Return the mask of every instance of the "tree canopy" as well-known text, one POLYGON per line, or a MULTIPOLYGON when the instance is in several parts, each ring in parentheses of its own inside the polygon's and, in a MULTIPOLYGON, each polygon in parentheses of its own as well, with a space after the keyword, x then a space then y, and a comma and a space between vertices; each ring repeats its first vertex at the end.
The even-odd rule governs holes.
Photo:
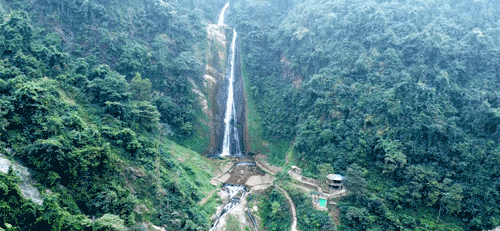
POLYGON ((440 229, 444 227, 452 229, 489 229, 499 226, 500 210, 497 194, 500 184, 498 171, 494 164, 498 162, 499 125, 498 121, 499 93, 499 5, 492 1, 371 1, 316 0, 304 1, 261 1, 246 0, 236 2, 228 17, 241 36, 242 62, 247 69, 251 90, 248 94, 256 100, 266 136, 293 141, 298 164, 305 168, 305 174, 318 175, 320 164, 330 164, 335 171, 344 175, 353 195, 345 199, 341 207, 342 229, 355 230, 440 229), (413 211, 422 211, 421 215, 416 215, 413 211))
POLYGON ((0 8, 0 152, 29 168, 44 201, 41 206, 21 196, 18 176, 12 173, 0 175, 0 230, 144 230, 147 223, 179 230, 205 230, 213 208, 196 205, 205 193, 215 188, 209 184, 211 168, 198 160, 199 154, 178 145, 171 139, 188 139, 198 121, 196 117, 201 109, 192 95, 189 78, 199 80, 202 76, 202 48, 206 38, 204 25, 207 21, 209 7, 190 9, 185 5, 190 1, 108 1, 92 0, 60 1, 44 0, 28 1, 23 0, 1 1, 0 8), (188 161, 180 162, 172 153, 192 156, 188 161))

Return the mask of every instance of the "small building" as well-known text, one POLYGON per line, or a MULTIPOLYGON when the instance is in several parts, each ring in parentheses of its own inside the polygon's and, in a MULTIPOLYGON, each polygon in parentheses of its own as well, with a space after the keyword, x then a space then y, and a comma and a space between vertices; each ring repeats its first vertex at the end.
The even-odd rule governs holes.
POLYGON ((327 208, 328 200, 326 197, 319 195, 313 195, 312 197, 313 203, 313 207, 315 210, 324 211, 328 211, 328 206, 327 208))
POLYGON ((295 174, 300 175, 302 174, 302 169, 296 166, 292 166, 291 172, 295 174))
POLYGON ((332 193, 337 190, 342 190, 343 188, 343 176, 342 176, 338 174, 330 174, 325 177, 327 178, 326 182, 328 186, 330 193, 332 193))

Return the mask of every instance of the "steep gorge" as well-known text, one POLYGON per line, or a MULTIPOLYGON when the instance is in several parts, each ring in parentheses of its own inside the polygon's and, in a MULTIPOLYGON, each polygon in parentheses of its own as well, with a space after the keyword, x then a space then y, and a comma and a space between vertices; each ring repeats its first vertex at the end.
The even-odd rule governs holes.
POLYGON ((210 103, 210 145, 208 148, 209 155, 218 155, 223 154, 227 156, 233 154, 240 155, 250 152, 250 142, 248 134, 248 128, 246 116, 246 102, 243 82, 241 74, 241 62, 237 44, 237 32, 224 23, 224 15, 225 11, 229 5, 229 2, 221 13, 218 25, 210 24, 208 27, 209 48, 207 62, 205 80, 205 84, 208 88, 210 103), (226 144, 226 150, 223 149, 226 144))
MULTIPOLYGON (((500 158, 499 41, 498 6, 489 1, 473 1, 321 0, 240 0, 227 3, 217 0, 122 0, 0 0, 0 142, 0 153, 7 149, 4 160, 19 161, 30 169, 44 202, 40 205, 23 199, 16 176, 0 173, 0 195, 9 195, 0 199, 0 231, 11 225, 20 230, 43 230, 49 226, 57 230, 141 230, 158 227, 174 230, 204 230, 214 223, 210 218, 219 202, 212 194, 220 184, 246 185, 248 193, 236 193, 243 197, 251 192, 250 182, 274 182, 252 163, 251 156, 208 159, 199 155, 230 156, 252 152, 267 155, 268 161, 286 168, 297 164, 308 177, 321 177, 332 171, 346 176, 346 183, 352 194, 338 202, 341 223, 338 230, 446 230, 486 230, 500 225, 500 174, 498 166, 500 158), (223 7, 230 13, 216 24, 208 24, 223 7), (262 125, 257 136, 253 133, 256 125, 262 125), (281 140, 282 148, 272 149, 281 140)), ((335 230, 327 214, 312 211, 310 196, 295 190, 286 175, 275 174, 297 207, 297 225, 302 230, 335 230)), ((278 217, 268 216, 268 225, 287 226, 278 217)), ((283 201, 265 196, 261 201, 283 201)))

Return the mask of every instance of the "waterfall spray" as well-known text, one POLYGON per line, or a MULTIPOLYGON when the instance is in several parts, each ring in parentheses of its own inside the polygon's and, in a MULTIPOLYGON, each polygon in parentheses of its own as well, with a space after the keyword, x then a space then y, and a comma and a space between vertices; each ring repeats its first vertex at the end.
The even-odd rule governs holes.
POLYGON ((223 144, 223 149, 221 155, 222 156, 240 155, 241 153, 240 143, 238 134, 236 109, 234 101, 234 70, 236 51, 236 44, 237 34, 236 30, 233 30, 233 36, 230 49, 231 50, 230 65, 230 71, 228 77, 229 77, 228 90, 226 109, 224 121, 225 125, 224 137, 223 144), (231 146, 234 145, 234 147, 231 146))
POLYGON ((227 3, 226 4, 220 14, 218 24, 220 26, 224 24, 224 16, 225 12, 229 6, 230 3, 229 2, 227 3))

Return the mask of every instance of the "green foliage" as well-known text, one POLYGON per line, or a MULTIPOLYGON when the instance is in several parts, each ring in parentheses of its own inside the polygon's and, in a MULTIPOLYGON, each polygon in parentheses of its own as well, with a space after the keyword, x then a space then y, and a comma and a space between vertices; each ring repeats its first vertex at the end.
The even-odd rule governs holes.
POLYGON ((247 94, 256 101, 258 115, 262 120, 262 133, 268 136, 292 139, 296 161, 307 174, 319 174, 318 165, 324 163, 331 165, 336 172, 346 176, 346 186, 353 194, 345 200, 352 204, 341 211, 349 217, 344 228, 349 230, 438 229, 447 225, 452 229, 491 229, 498 225, 496 220, 486 217, 499 217, 499 207, 483 205, 498 204, 494 196, 478 197, 498 189, 498 170, 489 164, 496 159, 499 134, 498 111, 500 104, 498 98, 498 26, 495 14, 499 9, 498 3, 468 1, 460 2, 446 1, 318 1, 286 2, 245 0, 234 3, 229 20, 238 30, 241 40, 242 62, 248 78, 247 94), (388 212, 377 213, 365 203, 373 194, 388 212), (421 209, 428 217, 407 213, 400 216, 397 212, 404 208, 421 209), (415 228, 419 222, 426 223, 425 228, 415 228))
POLYGON ((89 83, 88 87, 90 94, 93 98, 93 101, 103 104, 107 101, 114 102, 123 102, 128 100, 130 96, 129 86, 124 77, 113 72, 108 74, 107 74, 102 78, 98 77, 94 79, 89 83))
POLYGON ((192 134, 193 130, 192 120, 194 119, 194 111, 192 110, 189 111, 183 110, 171 99, 167 97, 159 97, 154 102, 160 113, 160 122, 166 123, 170 125, 178 131, 181 135, 186 136, 192 134))
MULTIPOLYGON (((175 99, 175 104, 183 114, 193 116, 194 97, 190 92, 188 78, 200 79, 204 67, 201 63, 202 52, 198 49, 205 43, 206 31, 203 27, 203 19, 199 17, 200 13, 198 8, 203 8, 202 4, 193 7, 189 7, 193 2, 176 1, 167 3, 149 0, 115 2, 101 1, 81 1, 73 2, 69 1, 57 2, 44 0, 36 2, 23 1, 32 16, 44 26, 49 29, 44 33, 47 46, 53 45, 57 47, 57 35, 47 32, 71 31, 73 39, 68 43, 63 43, 62 48, 77 57, 85 57, 94 56, 96 62, 88 62, 87 67, 80 65, 77 73, 82 74, 86 70, 92 69, 88 78, 91 82, 98 77, 105 80, 106 75, 116 71, 130 81, 138 73, 142 76, 145 85, 137 85, 133 80, 131 83, 133 99, 143 101, 149 101, 149 93, 147 81, 151 82, 151 90, 175 99), (57 28, 48 22, 57 21, 57 28), (138 87, 145 88, 140 91, 138 87)), ((115 86, 109 81, 91 84, 91 91, 97 92, 103 88, 106 94, 112 94, 102 85, 115 86)), ((103 99, 99 96, 107 95, 97 95, 101 104, 107 101, 116 102, 119 100, 103 99)), ((187 123, 182 132, 188 135, 192 133, 187 123)), ((67 36, 62 33, 57 33, 63 40, 67 40, 67 36)), ((116 96, 122 98, 119 91, 116 96)), ((194 124, 191 118, 190 125, 194 124)))
POLYGON ((137 135, 132 129, 126 128, 122 130, 118 131, 111 129, 113 128, 105 127, 103 132, 107 138, 108 138, 114 142, 117 146, 121 146, 125 148, 125 150, 126 150, 134 154, 137 150, 142 148, 142 144, 138 141, 137 136, 137 135))
POLYGON ((243 229, 241 229, 239 221, 237 217, 230 215, 227 220, 226 223, 226 229, 231 230, 237 231, 241 231, 243 229))
POLYGON ((20 226, 21 228, 28 227, 31 223, 35 221, 36 217, 40 216, 39 208, 37 208, 35 204, 22 198, 20 191, 16 188, 16 179, 13 175, 12 169, 10 169, 8 174, 0 173, 0 194, 2 199, 0 201, 0 227, 1 227, 7 230, 20 230, 20 226), (16 226, 12 226, 13 223, 16 226))
POLYGON ((357 196, 363 196, 367 193, 368 183, 366 180, 367 175, 369 174, 368 170, 365 169, 356 164, 353 164, 347 169, 345 182, 347 187, 357 196))
POLYGON ((196 105, 187 82, 188 77, 196 79, 202 69, 194 46, 204 35, 200 18, 192 17, 186 19, 187 10, 176 11, 176 6, 152 1, 105 2, 101 4, 96 1, 31 1, 17 0, 8 4, 9 10, 22 9, 27 11, 13 11, 2 15, 0 27, 0 142, 2 149, 8 148, 10 157, 19 161, 31 169, 33 178, 38 182, 37 186, 44 195, 44 204, 40 207, 23 198, 17 188, 18 183, 13 176, 0 174, 0 228, 6 230, 144 230, 143 223, 152 222, 156 225, 183 230, 200 230, 206 228, 214 209, 198 206, 197 202, 205 196, 203 192, 214 189, 209 183, 211 169, 198 154, 182 148, 167 139, 161 131, 162 126, 156 100, 163 98, 171 101, 183 135, 194 132, 196 105), (158 33, 167 36, 168 43, 149 44, 149 38, 154 38, 158 33), (165 52, 166 60, 155 59, 160 52, 165 52), (158 18, 162 18, 165 24, 152 26, 158 18), (182 156, 187 161, 181 163, 177 158, 182 156), (116 21, 122 15, 128 15, 116 21))
MULTIPOLYGON (((498 73, 498 4, 485 1, 347 1, 343 0, 269 1, 244 0, 233 2, 227 18, 241 36, 241 54, 248 79, 247 93, 253 101, 252 118, 262 126, 257 126, 260 150, 271 153, 271 162, 282 164, 285 151, 293 139, 294 160, 309 174, 320 174, 332 169, 346 176, 346 185, 352 194, 341 202, 341 228, 348 230, 429 230, 456 229, 485 230, 500 225, 498 178, 500 109, 498 73), (283 145, 274 145, 275 140, 283 141, 283 145)), ((196 205, 204 191, 209 191, 207 167, 193 154, 166 140, 162 131, 172 130, 178 141, 199 133, 200 112, 188 79, 201 80, 205 32, 203 17, 213 19, 225 1, 94 1, 14 0, 0 6, 0 145, 14 150, 11 155, 30 167, 41 188, 50 189, 55 194, 40 208, 21 198, 14 179, 0 181, 0 189, 8 195, 0 200, 0 228, 7 230, 56 230, 125 229, 145 221, 179 230, 204 229, 211 211, 196 205), (81 213, 102 216, 99 222, 93 223, 81 213), (178 158, 197 162, 180 163, 178 158)), ((286 219, 282 197, 275 194, 265 207, 269 213, 265 214, 269 229, 281 229, 279 223, 286 219)), ((299 225, 304 230, 315 230, 319 225, 330 227, 325 214, 307 211, 299 207, 299 225)))
POLYGON ((6 175, 0 172, 0 191, 2 198, 0 201, 0 205, 2 209, 0 213, 0 226, 6 230, 91 230, 91 220, 82 215, 73 215, 65 211, 58 204, 57 195, 52 195, 45 198, 43 206, 37 206, 30 201, 22 197, 20 192, 18 189, 16 176, 15 178, 11 172, 6 175))
POLYGON ((150 102, 146 101, 134 101, 133 103, 132 101, 131 117, 140 127, 144 128, 148 131, 155 131, 159 129, 160 114, 155 106, 153 106, 150 102))
POLYGON ((291 221, 291 215, 289 207, 285 197, 281 193, 281 192, 275 189, 271 189, 273 190, 266 191, 262 198, 261 196, 259 207, 259 216, 261 217, 263 226, 268 230, 274 230, 272 231, 282 230, 286 230, 290 227, 291 221))
POLYGON ((384 161, 385 165, 384 168, 384 172, 393 172, 398 168, 403 168, 404 166, 407 162, 407 158, 405 154, 401 151, 402 146, 401 142, 395 141, 380 140, 376 147, 374 148, 378 149, 382 149, 385 153, 384 161))
POLYGON ((114 182, 110 187, 101 192, 97 193, 96 197, 93 200, 93 204, 98 215, 102 214, 111 213, 118 213, 118 211, 121 216, 125 217, 132 214, 134 207, 138 204, 138 200, 135 195, 131 194, 129 190, 123 188, 119 185, 115 185, 114 182))
POLYGON ((77 231, 78 230, 89 230, 87 231, 93 230, 92 227, 92 221, 87 217, 83 215, 71 215, 67 212, 63 212, 64 216, 63 216, 61 221, 62 225, 61 230, 77 231))
POLYGON ((331 164, 327 163, 322 163, 324 164, 320 164, 317 166, 318 178, 318 179, 323 188, 328 188, 328 185, 326 185, 327 178, 326 177, 327 175, 335 173, 333 168, 331 164))
POLYGON ((297 214, 297 221, 298 229, 302 230, 321 231, 333 231, 338 230, 327 212, 315 210, 313 208, 311 195, 305 194, 297 190, 290 187, 286 189, 289 193, 296 206, 297 214))
POLYGON ((100 218, 96 220, 95 229, 95 230, 102 231, 109 231, 107 230, 115 231, 124 230, 125 228, 124 224, 124 220, 119 217, 119 216, 111 214, 105 214, 100 218))
POLYGON ((0 30, 2 31, 2 50, 4 50, 2 55, 11 55, 18 51, 26 51, 30 46, 33 36, 33 28, 30 23, 28 14, 25 12, 13 12, 8 15, 10 18, 0 26, 0 30))
POLYGON ((149 101, 150 99, 152 85, 149 79, 142 79, 140 74, 136 73, 135 77, 131 80, 130 85, 132 96, 135 100, 144 101, 149 101))

